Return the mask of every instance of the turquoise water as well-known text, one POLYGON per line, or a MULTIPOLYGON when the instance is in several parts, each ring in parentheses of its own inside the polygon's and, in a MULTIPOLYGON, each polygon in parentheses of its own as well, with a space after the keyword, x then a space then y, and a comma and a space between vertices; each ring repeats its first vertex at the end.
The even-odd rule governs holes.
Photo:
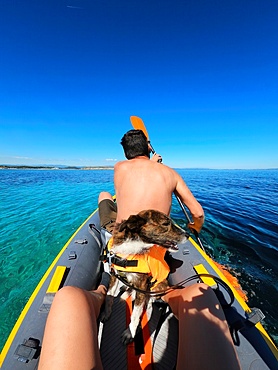
MULTIPOLYGON (((32 292, 54 258, 73 233, 97 206, 97 198, 100 191, 107 190, 113 193, 113 171, 109 170, 84 171, 80 170, 0 170, 0 250, 1 254, 0 267, 0 346, 1 349, 17 318, 32 292)), ((249 305, 261 308, 265 315, 264 325, 277 343, 278 339, 278 324, 276 316, 278 309, 278 171, 270 170, 261 171, 237 170, 178 170, 206 211, 206 221, 200 237, 218 262, 229 265, 237 275, 244 289, 248 291, 249 305)), ((174 198, 172 210, 172 216, 181 226, 185 226, 184 215, 174 198)))

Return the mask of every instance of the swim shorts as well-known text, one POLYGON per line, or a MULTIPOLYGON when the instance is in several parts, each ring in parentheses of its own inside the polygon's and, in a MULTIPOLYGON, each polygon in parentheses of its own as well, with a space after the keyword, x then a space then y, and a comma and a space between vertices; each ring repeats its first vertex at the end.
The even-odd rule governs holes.
POLYGON ((115 202, 109 199, 103 199, 99 204, 99 209, 100 223, 101 227, 105 228, 108 232, 112 233, 115 224, 117 213, 117 206, 115 202))

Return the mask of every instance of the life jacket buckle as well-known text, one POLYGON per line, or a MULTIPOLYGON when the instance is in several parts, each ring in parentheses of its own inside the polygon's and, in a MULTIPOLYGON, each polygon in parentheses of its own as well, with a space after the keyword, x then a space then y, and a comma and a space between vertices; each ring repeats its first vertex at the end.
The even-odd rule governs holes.
POLYGON ((107 260, 110 268, 112 266, 114 258, 115 258, 115 256, 114 252, 110 251, 107 253, 107 260))

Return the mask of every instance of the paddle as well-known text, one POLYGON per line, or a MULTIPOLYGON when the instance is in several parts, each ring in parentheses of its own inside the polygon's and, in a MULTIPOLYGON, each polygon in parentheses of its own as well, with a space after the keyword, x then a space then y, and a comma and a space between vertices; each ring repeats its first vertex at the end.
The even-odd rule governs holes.
POLYGON ((142 130, 147 138, 150 148, 153 154, 157 154, 156 153, 150 142, 149 136, 143 121, 140 117, 134 116, 132 116, 130 117, 131 123, 134 129, 138 130, 142 130))
MULTIPOLYGON (((142 130, 147 138, 149 145, 153 154, 157 154, 156 153, 150 142, 149 136, 147 130, 143 121, 140 117, 135 116, 131 116, 130 119, 132 125, 134 129, 142 130)), ((177 200, 183 212, 189 223, 191 223, 192 222, 185 208, 183 203, 179 197, 175 194, 177 200)), ((199 244, 204 251, 205 251, 203 244, 199 236, 198 232, 194 229, 193 228, 193 232, 199 244)))

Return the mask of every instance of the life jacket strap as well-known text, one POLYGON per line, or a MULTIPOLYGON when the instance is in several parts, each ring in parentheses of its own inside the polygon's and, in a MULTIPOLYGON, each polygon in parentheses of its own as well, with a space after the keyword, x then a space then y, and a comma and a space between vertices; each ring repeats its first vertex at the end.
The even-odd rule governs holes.
POLYGON ((109 265, 111 260, 111 264, 125 268, 128 267, 137 267, 138 265, 138 260, 130 260, 123 258, 120 257, 114 254, 112 254, 112 255, 108 257, 109 261, 109 265))
POLYGON ((111 252, 106 249, 104 254, 100 256, 100 260, 104 262, 109 262, 107 263, 111 266, 113 264, 124 268, 129 267, 137 267, 138 265, 138 260, 129 260, 118 256, 112 252, 111 252))

